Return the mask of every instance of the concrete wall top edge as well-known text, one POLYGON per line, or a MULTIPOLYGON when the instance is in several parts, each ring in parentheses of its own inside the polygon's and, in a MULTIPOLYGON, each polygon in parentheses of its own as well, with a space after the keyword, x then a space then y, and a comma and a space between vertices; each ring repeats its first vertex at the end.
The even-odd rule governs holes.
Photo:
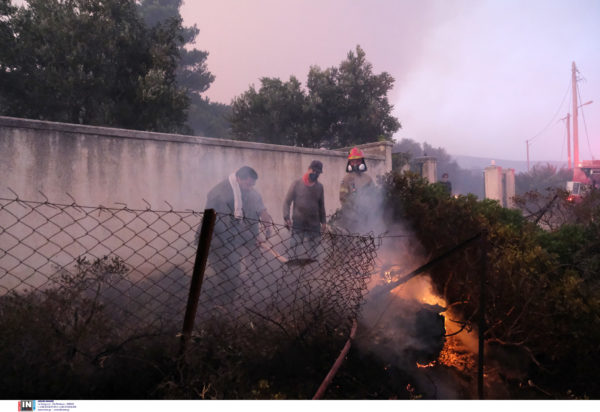
MULTIPOLYGON (((268 151, 301 153, 335 157, 346 157, 348 152, 344 149, 338 149, 330 150, 279 145, 254 142, 247 142, 225 139, 153 132, 97 126, 82 125, 47 121, 0 116, 0 127, 12 127, 24 129, 49 130, 70 133, 122 138, 152 140, 158 141, 208 145, 217 146, 235 147, 268 151)), ((364 153, 366 159, 383 160, 385 156, 364 153)), ((389 142, 375 142, 367 145, 375 146, 384 143, 393 144, 389 142)))
POLYGON ((341 148, 336 150, 348 151, 352 149, 354 147, 366 148, 371 147, 375 147, 383 145, 389 146, 393 146, 393 142, 389 141, 375 141, 377 142, 373 142, 351 146, 341 148))
MULTIPOLYGON (((367 150, 373 148, 378 148, 384 146, 394 147, 393 146, 393 142, 387 141, 376 141, 378 142, 373 142, 347 147, 332 150, 344 152, 346 155, 352 148, 356 147, 367 150)), ((365 151, 365 157, 374 156, 370 153, 366 153, 365 151)))

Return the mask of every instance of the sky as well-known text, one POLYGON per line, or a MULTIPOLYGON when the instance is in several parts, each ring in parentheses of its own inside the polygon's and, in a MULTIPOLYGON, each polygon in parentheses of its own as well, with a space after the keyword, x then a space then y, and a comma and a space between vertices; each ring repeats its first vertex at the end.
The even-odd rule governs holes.
POLYGON ((207 67, 217 78, 205 94, 211 101, 228 104, 252 85, 259 89, 261 77, 276 77, 287 81, 293 74, 304 84, 311 65, 323 68, 338 66, 358 44, 362 47, 375 73, 388 72, 395 80, 394 88, 387 96, 402 127, 394 136, 397 141, 406 138, 444 148, 451 154, 525 161, 528 141, 531 161, 567 160, 565 115, 572 112, 571 73, 572 62, 576 63, 581 79, 578 83, 580 103, 594 100, 591 104, 579 108, 579 135, 580 159, 600 159, 600 0, 202 0, 185 0, 181 10, 185 25, 196 25, 200 31, 194 47, 209 52, 207 67))

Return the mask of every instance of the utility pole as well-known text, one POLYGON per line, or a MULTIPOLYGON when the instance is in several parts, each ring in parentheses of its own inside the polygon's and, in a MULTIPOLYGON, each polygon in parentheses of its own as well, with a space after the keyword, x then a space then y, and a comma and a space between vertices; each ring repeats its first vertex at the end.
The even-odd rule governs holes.
POLYGON ((577 69, 575 63, 576 62, 572 62, 572 80, 573 108, 573 127, 574 165, 573 163, 574 168, 579 168, 579 156, 578 133, 578 112, 577 89, 577 69))
POLYGON ((529 140, 526 140, 526 144, 527 160, 527 170, 529 173, 530 169, 529 154, 529 140))
POLYGON ((562 120, 566 120, 567 134, 567 139, 568 159, 568 170, 572 169, 571 157, 571 153, 570 132, 570 113, 567 113, 565 118, 560 119, 562 120))

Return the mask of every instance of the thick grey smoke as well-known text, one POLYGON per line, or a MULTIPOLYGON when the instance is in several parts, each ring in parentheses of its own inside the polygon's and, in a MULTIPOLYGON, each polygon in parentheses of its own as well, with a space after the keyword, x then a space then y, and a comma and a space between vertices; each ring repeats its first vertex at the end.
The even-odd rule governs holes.
MULTIPOLYGON (((408 373, 414 380, 415 391, 428 399, 468 399, 477 397, 476 368, 478 345, 477 331, 461 329, 461 324, 455 322, 451 311, 446 308, 447 303, 433 292, 430 278, 424 273, 400 283, 393 290, 390 286, 429 261, 431 257, 405 222, 393 221, 386 216, 383 191, 377 189, 357 193, 351 204, 341 211, 349 214, 339 220, 349 231, 363 234, 372 233, 383 238, 378 253, 378 264, 375 272, 371 274, 369 292, 361 309, 355 344, 360 353, 374 355, 389 367, 395 367, 408 373)), ((514 349, 509 350, 498 345, 486 345, 486 392, 488 396, 502 399, 511 397, 503 379, 524 379, 527 366, 531 363, 526 354, 514 349)))
POLYGON ((418 392, 423 393, 430 398, 461 398, 463 388, 453 380, 442 377, 430 376, 434 372, 417 367, 437 360, 445 344, 445 302, 433 293, 430 280, 426 273, 417 276, 393 288, 389 286, 428 261, 428 255, 404 221, 392 221, 386 213, 384 192, 376 186, 356 192, 341 209, 338 225, 350 232, 363 234, 370 233, 381 237, 381 245, 378 251, 378 263, 370 278, 369 292, 361 309, 358 332, 355 343, 360 353, 374 355, 389 367, 400 369, 414 377, 418 392))

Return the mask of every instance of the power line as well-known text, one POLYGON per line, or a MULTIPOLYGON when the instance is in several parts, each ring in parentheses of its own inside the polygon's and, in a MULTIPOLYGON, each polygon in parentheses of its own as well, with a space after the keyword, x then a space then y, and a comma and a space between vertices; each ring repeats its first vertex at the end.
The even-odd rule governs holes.
POLYGON ((564 96, 556 112, 548 124, 539 132, 535 135, 529 139, 525 140, 528 144, 538 137, 548 129, 553 123, 561 109, 568 94, 571 87, 570 83, 570 81, 564 96))
MULTIPOLYGON (((589 136, 583 108, 582 109, 582 115, 586 137, 588 145, 588 149, 589 149, 592 160, 595 160, 592 150, 591 145, 589 140, 589 136)), ((580 93, 579 86, 577 86, 577 93, 580 101, 582 101, 580 93)))
POLYGON ((566 127, 563 131, 562 143, 561 150, 560 158, 562 159, 563 153, 564 153, 564 149, 566 141, 567 128, 566 130, 566 127))

